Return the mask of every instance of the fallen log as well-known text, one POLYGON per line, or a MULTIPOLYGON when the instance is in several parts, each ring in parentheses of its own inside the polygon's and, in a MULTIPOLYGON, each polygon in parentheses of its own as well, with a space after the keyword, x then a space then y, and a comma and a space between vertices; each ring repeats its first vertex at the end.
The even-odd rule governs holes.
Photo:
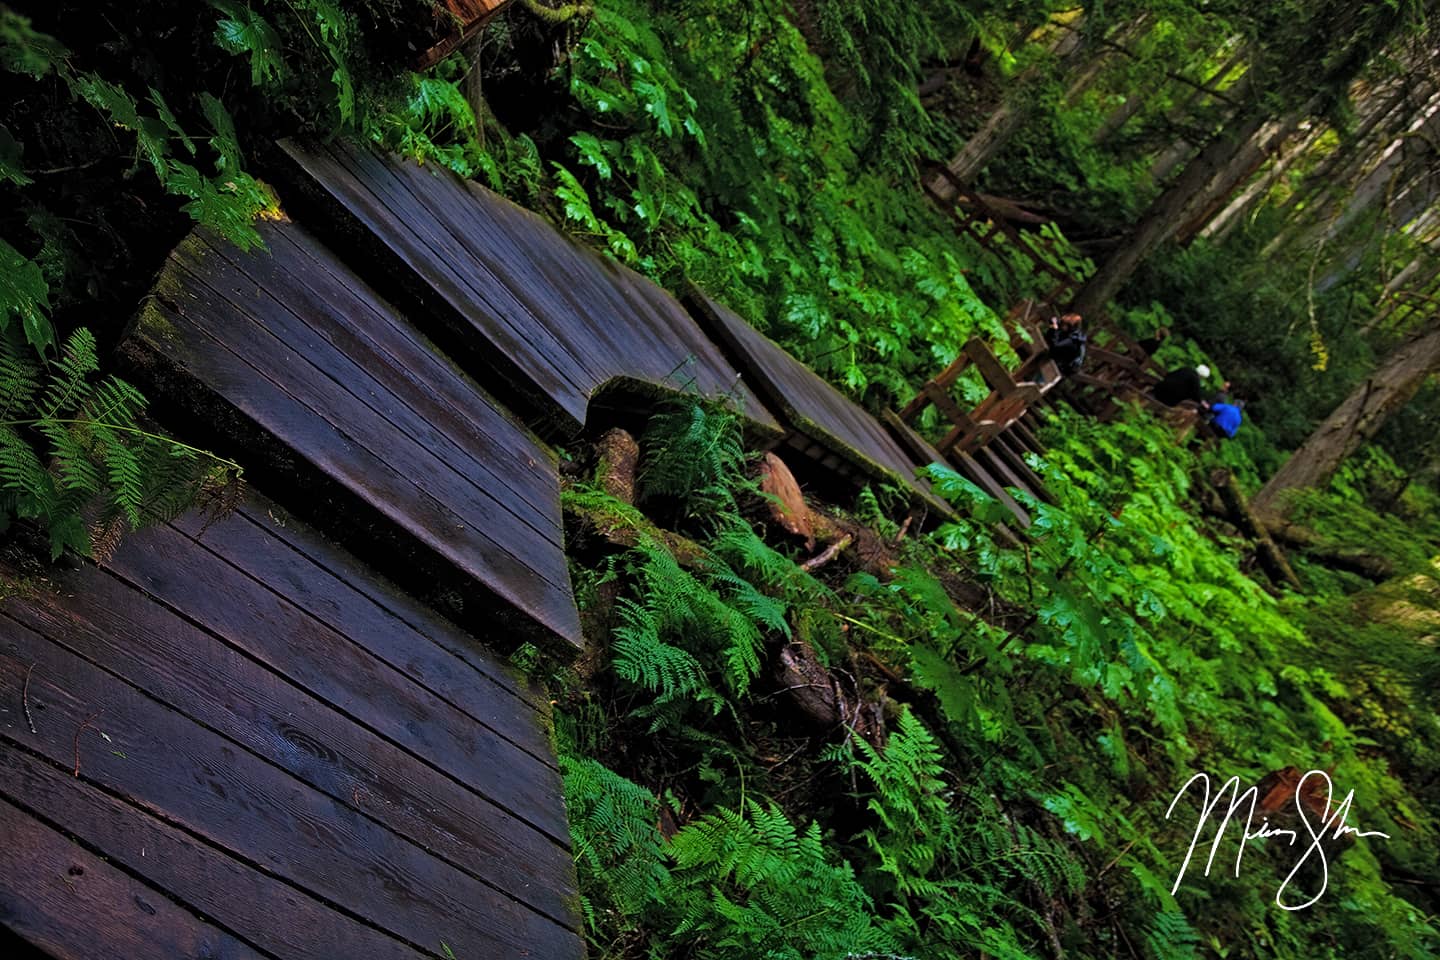
POLYGON ((833 671, 821 664, 813 648, 804 642, 796 641, 783 645, 776 662, 775 678, 797 708, 817 725, 827 730, 844 727, 849 735, 858 735, 877 748, 885 742, 884 696, 878 701, 866 699, 853 676, 844 681, 833 671))
POLYGON ((1245 536, 1254 541, 1258 559, 1272 581, 1286 584, 1299 592, 1302 588, 1300 582, 1283 550, 1271 536, 1264 521, 1251 509, 1248 498, 1231 471, 1217 468, 1210 476, 1211 485, 1216 489, 1229 515, 1245 536))
POLYGON ((1337 545, 1312 529, 1283 518, 1264 518, 1267 531, 1274 539, 1300 551, 1307 557, 1325 566, 1357 574, 1377 583, 1383 582, 1394 576, 1396 572, 1393 562, 1384 557, 1358 549, 1337 545))

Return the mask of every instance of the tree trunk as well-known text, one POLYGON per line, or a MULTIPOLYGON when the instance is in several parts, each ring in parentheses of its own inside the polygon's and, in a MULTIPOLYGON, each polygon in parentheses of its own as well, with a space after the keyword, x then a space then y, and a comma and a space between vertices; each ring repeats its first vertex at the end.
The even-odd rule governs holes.
POLYGON ((1351 393, 1309 437, 1254 498, 1252 505, 1258 513, 1276 515, 1282 513, 1278 498, 1285 491, 1297 488, 1317 488, 1326 484, 1342 462, 1375 434, 1391 415, 1408 403, 1428 376, 1440 369, 1440 323, 1396 347, 1385 359, 1377 370, 1351 393))
POLYGON ((1397 194, 1397 186, 1408 184, 1417 174, 1416 167, 1433 157, 1428 136, 1433 133, 1432 128, 1440 124, 1440 94, 1437 94, 1407 128, 1386 147, 1379 160, 1355 188, 1349 201, 1341 212, 1321 233, 1322 242, 1333 239, 1359 217, 1383 200, 1388 204, 1397 194))
MULTIPOLYGON (((1192 90, 1188 96, 1167 114, 1167 120, 1172 124, 1179 124, 1204 95, 1216 94, 1218 86, 1243 60, 1245 51, 1243 47, 1233 55, 1205 81, 1203 85, 1192 90)), ((1183 137, 1174 142, 1153 161, 1148 171, 1151 181, 1155 183, 1163 182, 1182 163, 1194 153, 1195 146, 1183 137)), ((1232 89, 1243 89, 1242 84, 1248 83, 1243 75, 1232 85, 1232 89)))
POLYGON ((1125 126, 1142 107, 1150 95, 1131 90, 1122 104, 1112 110, 1092 137, 1092 143, 1098 146, 1105 142, 1125 126))
POLYGON ((1380 299, 1381 306, 1372 319, 1361 328, 1360 334, 1367 337, 1375 332, 1401 307, 1413 305, 1414 295, 1425 296, 1435 287, 1435 282, 1440 276, 1440 255, 1432 249, 1426 254, 1415 259, 1386 284, 1380 299))
POLYGON ((1264 521, 1256 515, 1243 490, 1231 471, 1223 468, 1213 472, 1210 478, 1232 520, 1241 531, 1255 541, 1257 557, 1271 580, 1277 584, 1284 584, 1298 591, 1303 588, 1283 549, 1279 547, 1271 536, 1264 521))
POLYGON ((1328 127, 1322 123, 1316 122, 1308 133, 1285 150, 1262 176, 1258 178, 1218 214, 1209 221, 1199 233, 1201 237, 1217 242, 1221 241, 1270 190, 1280 178, 1298 158, 1304 155, 1328 127))
POLYGON ((1322 161, 1281 208, 1287 223, 1265 247, 1261 255, 1264 260, 1282 250, 1297 246, 1295 238, 1304 231, 1311 229, 1314 219, 1308 212, 1328 209, 1328 200, 1336 190, 1349 188, 1360 179, 1378 150, 1378 145, 1394 138, 1413 111, 1406 109, 1416 92, 1416 84, 1402 81, 1378 89, 1362 101, 1361 112, 1363 119, 1354 135, 1322 161))
POLYGON ((1083 314, 1098 313, 1139 265, 1157 248, 1172 237, 1185 223, 1190 213, 1223 190, 1233 189, 1234 179, 1250 160, 1246 147, 1255 148, 1256 138, 1267 125, 1268 119, 1262 109, 1252 108, 1243 117, 1216 136, 1206 148, 1186 166, 1177 180, 1154 201, 1125 242, 1106 261, 1075 297, 1072 308, 1083 314))
MULTIPOLYGON (((1038 71, 1032 68, 1011 82, 1019 91, 1006 98, 946 166, 956 181, 968 185, 1003 148, 1031 115, 1035 104, 1029 88, 1038 71)), ((1058 58, 1057 69, 1063 72, 1077 63, 1084 45, 1081 31, 1077 28, 1067 31, 1053 51, 1058 58)), ((954 182, 942 174, 934 174, 926 185, 929 191, 943 200, 950 200, 957 192, 954 182)))

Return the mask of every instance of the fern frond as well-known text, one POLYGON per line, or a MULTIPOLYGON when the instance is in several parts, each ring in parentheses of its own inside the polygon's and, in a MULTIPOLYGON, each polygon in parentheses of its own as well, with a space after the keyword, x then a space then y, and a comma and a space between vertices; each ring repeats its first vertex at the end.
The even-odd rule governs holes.
POLYGON ((88 329, 80 328, 67 339, 59 357, 52 365, 48 382, 41 404, 42 419, 53 419, 76 408, 88 398, 92 390, 87 377, 99 368, 96 341, 88 329))
POLYGON ((666 697, 693 692, 705 687, 705 672, 697 659, 687 651, 667 644, 660 637, 658 620, 647 607, 628 599, 622 599, 616 604, 622 624, 614 629, 613 666, 617 676, 666 697))

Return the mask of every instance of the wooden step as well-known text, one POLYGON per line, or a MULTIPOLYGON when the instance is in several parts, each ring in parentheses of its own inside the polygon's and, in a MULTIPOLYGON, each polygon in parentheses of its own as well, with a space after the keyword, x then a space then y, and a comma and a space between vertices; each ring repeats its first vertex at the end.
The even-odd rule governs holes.
POLYGON ((530 639, 559 656, 574 655, 582 642, 564 554, 556 458, 479 387, 459 373, 392 308, 312 236, 291 222, 261 226, 269 250, 245 253, 196 231, 169 258, 153 293, 122 344, 122 354, 151 398, 201 445, 220 445, 253 471, 255 479, 304 516, 455 616, 505 648, 530 639))
POLYGON ((52 575, 53 589, 9 597, 0 607, 0 683, 18 692, 14 710, 0 727, 0 820, 7 828, 3 856, 24 856, 25 868, 0 870, 0 915, 13 931, 55 957, 96 957, 96 936, 103 937, 105 956, 350 957, 404 960, 442 956, 441 940, 458 956, 580 958, 583 954, 560 776, 547 740, 544 698, 468 636, 279 508, 253 493, 237 511, 209 525, 195 515, 130 536, 107 562, 52 575))
POLYGON ((708 333, 726 348, 730 358, 769 406, 778 411, 793 433, 792 445, 829 469, 843 468, 854 472, 861 482, 869 480, 897 483, 910 490, 916 503, 942 517, 954 516, 951 506, 931 491, 928 482, 916 476, 916 470, 931 461, 918 462, 875 418, 739 316, 692 285, 684 301, 708 333))
POLYGON ((673 297, 638 274, 573 241, 537 215, 435 165, 424 166, 349 145, 283 141, 277 171, 307 223, 370 275, 373 270, 382 286, 465 370, 486 378, 486 383, 546 436, 570 436, 586 422, 589 403, 602 391, 638 386, 652 393, 693 395, 735 404, 752 430, 774 440, 783 432, 730 364, 673 297))

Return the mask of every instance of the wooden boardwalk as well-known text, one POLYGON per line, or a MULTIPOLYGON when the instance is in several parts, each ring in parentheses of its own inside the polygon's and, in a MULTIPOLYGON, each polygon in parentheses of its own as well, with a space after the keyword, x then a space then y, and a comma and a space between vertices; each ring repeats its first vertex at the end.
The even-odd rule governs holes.
POLYGON ((270 249, 244 254, 197 231, 175 250, 123 348, 152 398, 168 401, 172 410, 188 410, 207 427, 196 434, 246 449, 246 463, 270 489, 303 492, 294 507, 362 552, 423 596, 448 598, 445 605, 466 624, 499 626, 487 640, 503 649, 530 638, 563 655, 579 648, 580 630, 564 556, 557 467, 554 456, 422 338, 409 323, 307 232, 288 222, 260 227, 270 249))
POLYGON ((420 307, 409 311, 458 363, 476 375, 492 370, 517 393, 511 400, 545 435, 571 435, 586 422, 589 402, 608 387, 638 387, 649 394, 687 392, 714 399, 732 398, 754 431, 778 435, 779 427, 721 353, 672 296, 643 277, 572 241, 538 216, 444 169, 381 156, 360 148, 287 141, 282 143, 293 199, 333 232, 336 249, 355 254, 393 285, 396 299, 420 307))
POLYGON ((693 287, 687 292, 686 303, 716 341, 725 345, 733 361, 768 404, 781 412, 789 428, 784 442, 826 468, 869 480, 897 483, 909 488, 917 501, 943 517, 953 514, 948 504, 933 493, 925 480, 916 477, 916 469, 932 461, 918 459, 899 444, 879 421, 729 309, 693 287))
POLYGON ((582 952, 560 783, 544 731, 543 701, 475 642, 265 500, 253 495, 239 510, 206 529, 194 517, 130 537, 109 563, 59 575, 32 595, 7 599, 0 614, 0 921, 53 957, 367 958, 525 958, 579 958, 582 952))
MULTIPOLYGON (((731 311, 692 290, 689 311, 660 287, 572 241, 539 217, 447 172, 345 146, 280 145, 286 208, 303 221, 260 225, 269 250, 242 253, 197 231, 175 249, 120 350, 166 428, 241 461, 259 493, 209 527, 193 515, 131 537, 112 558, 64 573, 0 604, 0 929, 54 957, 573 959, 584 955, 564 805, 542 698, 495 657, 528 640, 565 659, 582 645, 564 550, 557 456, 539 437, 572 437, 596 411, 683 393, 734 403, 758 446, 785 441, 826 471, 858 482, 894 481, 934 515, 953 513, 914 472, 939 456, 917 438, 894 434, 731 311)), ((1026 488, 1023 449, 1001 433, 959 465, 1025 519, 1001 483, 1026 488)))

